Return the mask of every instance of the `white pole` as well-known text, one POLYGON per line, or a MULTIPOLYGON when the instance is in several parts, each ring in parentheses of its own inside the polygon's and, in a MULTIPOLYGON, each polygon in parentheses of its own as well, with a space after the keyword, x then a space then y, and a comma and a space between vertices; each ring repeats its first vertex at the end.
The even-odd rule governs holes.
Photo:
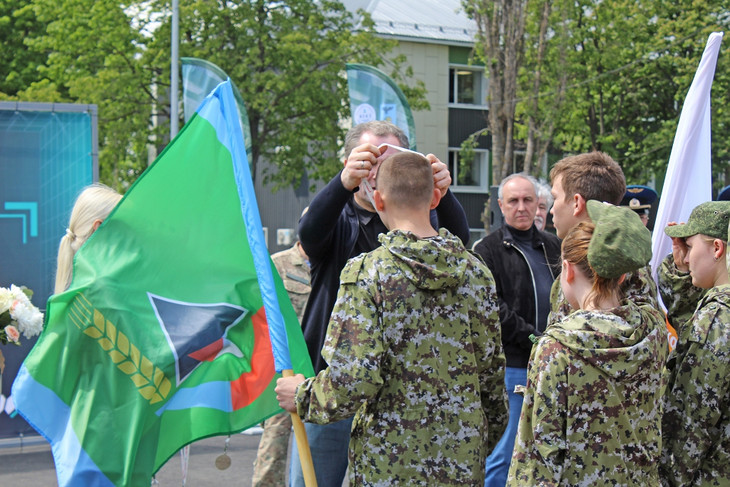
POLYGON ((170 108, 170 139, 172 140, 178 132, 178 67, 178 54, 179 32, 179 4, 178 0, 173 0, 172 5, 171 59, 171 82, 170 86, 171 91, 170 108))

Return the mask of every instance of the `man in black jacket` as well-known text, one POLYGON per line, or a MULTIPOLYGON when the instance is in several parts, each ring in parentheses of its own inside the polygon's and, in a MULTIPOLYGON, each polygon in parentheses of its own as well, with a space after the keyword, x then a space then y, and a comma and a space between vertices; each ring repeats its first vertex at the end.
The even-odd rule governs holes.
POLYGON ((539 335, 545 329, 550 308, 550 288, 560 271, 560 240, 552 234, 538 230, 534 224, 538 204, 536 179, 526 174, 520 173, 508 176, 501 182, 498 192, 498 202, 506 224, 475 244, 474 251, 482 258, 494 275, 500 304, 500 314, 502 338, 506 360, 505 382, 509 396, 510 417, 505 433, 487 460, 485 486, 505 486, 522 405, 522 395, 514 392, 516 385, 526 385, 528 361, 532 345, 529 335, 539 335))

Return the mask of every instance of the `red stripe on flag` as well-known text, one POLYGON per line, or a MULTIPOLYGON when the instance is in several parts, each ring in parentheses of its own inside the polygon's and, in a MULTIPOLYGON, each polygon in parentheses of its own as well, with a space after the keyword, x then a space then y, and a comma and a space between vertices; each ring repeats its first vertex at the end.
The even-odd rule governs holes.
POLYGON ((264 308, 262 307, 251 319, 254 330, 254 347, 251 359, 251 371, 242 375, 236 380, 231 382, 231 394, 233 410, 241 409, 249 405, 263 393, 274 378, 275 370, 273 355, 264 308))

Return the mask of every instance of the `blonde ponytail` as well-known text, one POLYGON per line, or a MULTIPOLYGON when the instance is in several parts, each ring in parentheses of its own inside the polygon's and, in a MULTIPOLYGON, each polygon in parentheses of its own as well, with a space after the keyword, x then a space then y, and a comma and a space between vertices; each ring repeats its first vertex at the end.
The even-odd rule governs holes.
POLYGON ((54 294, 65 291, 70 285, 72 280, 73 260, 75 254, 95 229, 94 224, 98 221, 102 221, 109 215, 121 198, 121 195, 112 189, 100 183, 95 183, 85 188, 79 195, 74 204, 66 233, 61 239, 58 252, 54 294))

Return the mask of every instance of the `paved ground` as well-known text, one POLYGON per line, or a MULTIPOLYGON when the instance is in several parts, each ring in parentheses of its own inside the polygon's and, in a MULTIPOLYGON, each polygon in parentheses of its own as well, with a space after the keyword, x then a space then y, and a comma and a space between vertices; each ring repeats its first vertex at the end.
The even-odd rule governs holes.
MULTIPOLYGON (((232 466, 225 470, 218 470, 215 465, 215 459, 223 453, 226 437, 217 437, 205 439, 191 445, 186 483, 182 483, 182 466, 180 454, 173 456, 160 470, 155 477, 159 487, 175 487, 184 485, 188 487, 220 487, 224 485, 232 485, 246 487, 251 486, 253 466, 260 435, 235 434, 231 436, 228 451, 232 466)), ((40 437, 30 439, 22 448, 16 443, 0 443, 0 486, 15 487, 57 487, 57 483, 53 459, 48 444, 40 437)))

